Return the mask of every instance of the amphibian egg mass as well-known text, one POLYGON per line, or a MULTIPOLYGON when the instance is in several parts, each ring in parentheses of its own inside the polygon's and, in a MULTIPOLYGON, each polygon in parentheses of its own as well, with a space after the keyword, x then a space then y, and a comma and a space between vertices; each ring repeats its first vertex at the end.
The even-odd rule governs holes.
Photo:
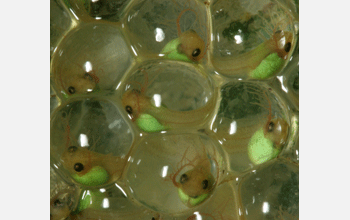
POLYGON ((297 219, 299 214, 298 189, 299 158, 298 129, 299 125, 298 76, 298 7, 295 1, 219 0, 210 1, 192 0, 169 0, 155 1, 133 0, 69 0, 61 1, 51 0, 51 36, 50 48, 51 81, 50 150, 51 170, 50 219, 136 219, 147 220, 252 219, 297 219))

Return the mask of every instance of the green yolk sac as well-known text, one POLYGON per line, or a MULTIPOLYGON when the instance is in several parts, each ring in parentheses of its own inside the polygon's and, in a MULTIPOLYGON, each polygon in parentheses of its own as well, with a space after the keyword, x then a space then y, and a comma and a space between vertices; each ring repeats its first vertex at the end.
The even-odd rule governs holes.
POLYGON ((277 53, 273 53, 269 55, 263 60, 262 60, 258 67, 249 73, 249 76, 254 79, 265 79, 270 77, 279 71, 282 67, 284 63, 284 61, 283 59, 279 57, 277 53))
POLYGON ((280 150, 276 149, 274 146, 273 141, 267 138, 265 138, 264 133, 262 128, 261 128, 252 136, 248 145, 248 155, 251 161, 256 165, 261 164, 270 160, 278 156, 280 150))
POLYGON ((91 194, 87 194, 86 192, 88 191, 85 191, 81 197, 78 203, 77 207, 73 213, 76 214, 77 214, 85 209, 89 207, 92 202, 92 198, 91 194))
POLYGON ((157 132, 162 131, 167 129, 168 128, 159 123, 157 119, 152 116, 148 114, 140 114, 140 115, 136 120, 137 126, 142 130, 149 133, 153 132, 157 132))
POLYGON ((193 198, 184 193, 179 187, 178 189, 178 194, 182 202, 187 205, 191 207, 198 205, 204 201, 209 195, 210 194, 203 194, 195 198, 193 198))
POLYGON ((181 53, 178 52, 178 47, 180 44, 180 39, 178 38, 176 38, 165 45, 165 46, 161 52, 161 54, 165 54, 165 56, 164 57, 168 59, 177 60, 188 62, 192 62, 185 54, 181 53))
POLYGON ((94 166, 89 172, 82 176, 75 174, 72 176, 75 181, 83 185, 88 186, 96 186, 101 185, 105 183, 109 180, 109 175, 107 171, 103 168, 99 166, 94 166))

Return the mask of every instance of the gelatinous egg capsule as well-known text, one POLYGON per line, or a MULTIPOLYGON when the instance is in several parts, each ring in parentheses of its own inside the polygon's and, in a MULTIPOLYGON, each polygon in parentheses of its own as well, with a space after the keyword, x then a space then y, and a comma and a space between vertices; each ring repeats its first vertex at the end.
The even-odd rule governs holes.
POLYGON ((252 164, 261 164, 278 156, 281 151, 283 146, 286 144, 289 132, 289 125, 285 118, 286 113, 283 103, 270 88, 261 88, 258 84, 245 82, 243 83, 234 84, 234 87, 229 86, 225 87, 225 93, 223 92, 222 110, 219 110, 220 117, 216 119, 213 129, 214 135, 220 142, 230 157, 230 163, 232 169, 240 172, 251 168, 252 164), (239 107, 231 107, 233 102, 239 107), (229 120, 231 114, 235 116, 229 120), (236 98, 231 98, 233 96, 236 98))
MULTIPOLYGON (((282 9, 281 5, 272 3, 267 5, 262 11, 260 11, 255 15, 250 15, 249 28, 250 35, 255 33, 263 42, 249 51, 238 55, 231 55, 234 51, 230 51, 230 56, 223 57, 219 56, 213 56, 212 61, 215 68, 223 74, 230 76, 238 76, 256 79, 266 79, 275 75, 285 66, 295 47, 296 43, 293 23, 293 19, 288 10, 282 9), (257 28, 259 28, 259 30, 255 32, 252 31, 257 28)), ((245 31, 248 32, 248 28, 247 26, 245 31)), ((236 23, 231 23, 231 25, 236 23)))
POLYGON ((90 61, 86 61, 83 66, 77 63, 68 60, 63 63, 55 63, 60 61, 55 59, 53 62, 52 70, 54 74, 55 83, 60 86, 61 92, 59 92, 67 98, 72 95, 80 94, 84 94, 98 91, 99 87, 98 84, 100 80, 96 73, 96 68, 92 66, 92 64, 90 61))
POLYGON ((69 146, 70 142, 70 127, 68 124, 66 128, 67 138, 66 148, 61 156, 61 160, 64 167, 71 175, 74 180, 80 184, 88 186, 96 186, 104 184, 112 180, 119 179, 124 169, 126 162, 125 158, 113 156, 111 153, 106 155, 89 150, 85 147, 75 146, 69 146))
POLYGON ((172 181, 174 186, 178 188, 178 194, 180 198, 183 203, 190 207, 196 206, 206 200, 216 185, 219 173, 216 169, 218 169, 219 165, 216 160, 205 153, 206 152, 203 145, 203 152, 197 152, 197 154, 192 160, 188 159, 189 147, 185 152, 183 157, 181 161, 179 162, 177 171, 169 176, 172 181), (185 168, 188 170, 184 172, 185 168))
POLYGON ((197 109, 186 111, 178 111, 170 109, 164 106, 165 105, 156 106, 153 104, 152 99, 145 94, 147 83, 148 85, 148 75, 146 71, 142 69, 141 71, 145 73, 145 82, 146 86, 144 86, 140 89, 130 89, 125 92, 122 96, 122 104, 126 112, 129 116, 138 126, 142 130, 148 132, 154 132, 183 127, 195 126, 203 122, 203 120, 210 114, 214 107, 215 103, 215 99, 212 97, 206 104, 206 105, 197 109))
POLYGON ((51 62, 51 75, 54 82, 54 87, 58 95, 67 98, 73 95, 90 93, 99 91, 114 90, 116 85, 120 80, 122 76, 130 66, 132 61, 132 57, 124 37, 121 31, 115 25, 96 21, 92 23, 83 23, 79 25, 66 34, 65 38, 62 39, 54 51, 51 62))

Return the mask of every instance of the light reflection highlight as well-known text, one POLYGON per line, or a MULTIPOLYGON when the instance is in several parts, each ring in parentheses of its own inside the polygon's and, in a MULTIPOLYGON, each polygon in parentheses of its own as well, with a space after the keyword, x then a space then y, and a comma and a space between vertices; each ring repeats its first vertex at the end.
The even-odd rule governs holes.
MULTIPOLYGON (((116 187, 124 194, 125 197, 127 197, 127 195, 124 190, 119 185, 115 183, 116 187)), ((130 188, 131 189, 131 188, 130 188)), ((132 190, 131 191, 132 191, 132 190)))
POLYGON ((278 79, 281 83, 282 88, 287 94, 288 92, 288 88, 285 87, 283 83, 283 76, 277 76, 278 79))
POLYGON ((76 15, 72 8, 69 9, 75 18, 76 20, 80 20, 79 19, 76 15))
POLYGON ((85 70, 86 72, 90 72, 92 69, 92 65, 90 61, 86 61, 84 65, 85 70))
POLYGON ((129 157, 127 161, 129 162, 133 162, 134 160, 134 158, 130 156, 129 157))
POLYGON ((117 127, 117 129, 120 129, 122 127, 121 122, 122 124, 122 119, 116 119, 118 120, 115 120, 111 123, 108 125, 109 130, 110 129, 114 129, 112 128, 117 127))
POLYGON ((102 203, 102 207, 105 208, 109 208, 109 199, 108 198, 104 198, 102 203))
POLYGON ((270 206, 268 202, 263 202, 262 208, 262 212, 265 213, 265 214, 269 212, 270 208, 270 206))
POLYGON ((198 211, 193 213, 196 215, 196 220, 202 220, 202 217, 198 211))
POLYGON ((238 44, 239 44, 243 42, 241 35, 235 35, 234 37, 237 45, 238 44))
POLYGON ((156 107, 160 107, 161 105, 161 95, 159 94, 154 94, 153 96, 154 104, 156 107))
POLYGON ((131 48, 135 56, 139 56, 138 55, 134 47, 132 45, 131 48))
POLYGON ((163 173, 161 175, 164 179, 167 175, 167 174, 169 166, 165 166, 163 167, 161 172, 163 173))
POLYGON ((158 42, 162 42, 165 38, 165 34, 163 30, 160 28, 156 28, 154 31, 156 41, 158 42))
POLYGON ((234 121, 230 124, 230 128, 229 133, 231 135, 236 133, 237 131, 237 123, 238 122, 234 121))
POLYGON ((82 147, 88 147, 89 146, 88 139, 87 135, 85 134, 80 134, 79 137, 79 142, 82 147))

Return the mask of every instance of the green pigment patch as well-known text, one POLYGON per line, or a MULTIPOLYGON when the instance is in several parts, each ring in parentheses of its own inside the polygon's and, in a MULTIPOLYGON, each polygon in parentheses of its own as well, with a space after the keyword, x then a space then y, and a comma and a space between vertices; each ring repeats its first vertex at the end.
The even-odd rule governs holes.
POLYGON ((251 161, 255 164, 261 164, 270 160, 278 156, 278 155, 280 151, 274 147, 274 145, 272 141, 264 136, 264 133, 262 128, 261 128, 252 136, 248 145, 248 155, 251 161))
POLYGON ((138 127, 142 130, 146 132, 157 132, 168 129, 164 126, 158 122, 158 120, 151 115, 147 114, 140 114, 136 121, 138 127))
POLYGON ((85 209, 89 207, 92 201, 92 196, 89 194, 86 193, 89 191, 84 191, 84 192, 80 199, 77 207, 75 211, 74 210, 74 214, 77 214, 85 209))
POLYGON ((273 53, 268 56, 260 63, 258 67, 249 73, 249 75, 251 78, 258 79, 265 79, 272 76, 280 70, 283 65, 284 61, 283 59, 279 57, 277 53, 273 53))
POLYGON ((109 178, 109 175, 107 171, 103 168, 99 166, 94 166, 89 172, 82 176, 79 176, 76 174, 72 176, 75 181, 83 185, 88 186, 96 186, 101 185, 107 182, 109 178))
POLYGON ((210 194, 205 194, 201 195, 196 198, 193 198, 184 193, 179 187, 178 189, 178 194, 180 198, 183 203, 188 204, 192 207, 197 205, 203 202, 209 195, 210 194))
POLYGON ((181 53, 178 52, 178 47, 181 43, 179 38, 176 38, 165 45, 165 46, 161 52, 162 54, 166 54, 165 55, 164 57, 168 59, 177 60, 188 62, 192 62, 185 54, 181 53))

